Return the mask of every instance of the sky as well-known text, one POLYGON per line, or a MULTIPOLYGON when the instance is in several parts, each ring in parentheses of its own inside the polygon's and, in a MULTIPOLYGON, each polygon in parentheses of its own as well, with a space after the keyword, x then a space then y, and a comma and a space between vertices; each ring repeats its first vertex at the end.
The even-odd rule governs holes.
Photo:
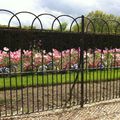
MULTIPOLYGON (((0 9, 6 9, 11 11, 15 13, 19 12, 20 11, 29 11, 35 13, 37 15, 43 13, 50 13, 56 16, 63 14, 67 14, 72 16, 74 17, 88 14, 89 12, 97 10, 101 10, 109 14, 109 13, 112 14, 120 16, 120 0, 0 0, 0 9)), ((0 25, 3 21, 4 25, 8 18, 4 14, 6 13, 0 12, 0 14, 2 14, 2 17, 0 15, 0 25), (4 17, 4 21, 3 19, 4 17)), ((28 23, 28 22, 31 17, 24 14, 22 17, 26 21, 25 24, 28 23)), ((15 23, 13 19, 13 24, 15 23)))

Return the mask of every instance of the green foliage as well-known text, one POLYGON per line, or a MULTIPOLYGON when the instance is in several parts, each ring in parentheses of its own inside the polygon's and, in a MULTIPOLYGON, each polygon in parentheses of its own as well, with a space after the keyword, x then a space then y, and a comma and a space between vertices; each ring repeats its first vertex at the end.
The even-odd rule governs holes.
POLYGON ((62 22, 60 27, 60 25, 59 25, 56 30, 59 31, 66 31, 68 24, 67 22, 62 22))
POLYGON ((6 25, 1 25, 0 23, 0 28, 4 28, 9 26, 6 25))
MULTIPOLYGON (((31 29, 31 26, 23 25, 25 26, 22 26, 23 29, 31 29)), ((0 28, 8 28, 8 26, 6 25, 1 25, 0 23, 0 28)), ((9 27, 12 28, 20 28, 17 26, 13 27, 9 27)), ((32 29, 36 29, 35 25, 32 29)))
MULTIPOLYGON (((115 33, 116 28, 118 24, 118 23, 114 21, 119 21, 120 17, 110 14, 107 14, 102 11, 96 10, 98 11, 93 11, 89 13, 86 17, 92 20, 92 22, 93 22, 96 33, 102 33, 100 32, 107 33, 105 32, 115 33)), ((86 26, 89 24, 89 31, 93 31, 93 25, 88 23, 90 23, 91 22, 87 22, 86 26)))
MULTIPOLYGON (((25 29, 31 29, 31 26, 24 25, 22 28, 25 29)), ((32 29, 36 29, 35 25, 32 29)))
MULTIPOLYGON (((97 11, 93 11, 89 13, 85 16, 84 23, 86 33, 87 32, 94 32, 94 29, 96 33, 102 33, 100 32, 105 33, 111 32, 109 33, 115 33, 116 31, 117 26, 118 28, 118 23, 115 21, 120 21, 120 17, 118 16, 116 16, 112 14, 108 14, 102 11, 96 10, 97 11), (90 19, 87 19, 88 18, 90 19)), ((72 31, 78 32, 78 28, 76 24, 72 27, 72 31)), ((79 22, 79 31, 81 31, 81 19, 79 22)), ((120 29, 119 28, 117 32, 120 33, 120 29)))
POLYGON ((81 31, 81 25, 80 23, 78 27, 75 23, 75 25, 73 25, 72 30, 73 32, 77 32, 81 31))

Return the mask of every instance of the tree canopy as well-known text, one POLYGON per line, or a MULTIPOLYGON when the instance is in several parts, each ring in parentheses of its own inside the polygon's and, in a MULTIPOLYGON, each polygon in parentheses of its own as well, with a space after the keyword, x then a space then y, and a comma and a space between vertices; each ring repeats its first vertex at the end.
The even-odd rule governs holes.
MULTIPOLYGON (((84 23, 85 27, 85 31, 89 32, 104 33, 113 33, 117 32, 120 33, 120 30, 118 28, 120 27, 119 20, 120 22, 120 17, 118 16, 116 16, 112 14, 108 14, 102 11, 96 10, 97 11, 93 11, 87 14, 85 17, 84 23)), ((74 25, 72 29, 72 30, 77 32, 78 30, 78 29, 77 25, 74 25)), ((79 31, 81 31, 81 19, 79 22, 79 31)))

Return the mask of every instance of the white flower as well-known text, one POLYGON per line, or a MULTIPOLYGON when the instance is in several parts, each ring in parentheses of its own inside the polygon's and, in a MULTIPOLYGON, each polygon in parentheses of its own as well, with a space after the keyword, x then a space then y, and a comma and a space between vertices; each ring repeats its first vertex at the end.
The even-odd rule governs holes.
POLYGON ((2 49, 7 52, 9 51, 9 48, 5 47, 2 49))
POLYGON ((101 58, 104 59, 104 55, 102 54, 101 58))

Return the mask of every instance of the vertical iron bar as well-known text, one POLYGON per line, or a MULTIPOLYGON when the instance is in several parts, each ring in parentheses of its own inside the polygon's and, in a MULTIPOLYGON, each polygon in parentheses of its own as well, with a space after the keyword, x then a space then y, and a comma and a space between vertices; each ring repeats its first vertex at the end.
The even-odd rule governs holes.
MULTIPOLYGON (((117 73, 118 85, 118 98, 120 98, 120 82, 119 78, 120 74, 119 76, 120 68, 119 63, 117 63, 117 73)), ((120 52, 119 53, 120 55, 120 52)))
POLYGON ((27 85, 27 113, 29 113, 29 87, 28 83, 30 83, 28 81, 29 77, 28 79, 29 76, 27 74, 27 81, 26 79, 27 85))
POLYGON ((92 74, 93 74, 92 76, 93 84, 92 82, 93 86, 93 98, 92 102, 96 101, 95 100, 95 83, 94 76, 95 64, 95 50, 93 48, 92 52, 93 56, 93 64, 92 62, 93 66, 92 65, 93 69, 92 74))
POLYGON ((85 54, 86 52, 85 56, 86 55, 85 57, 86 59, 85 63, 86 61, 85 66, 85 76, 86 74, 85 79, 86 79, 85 82, 85 87, 86 85, 85 90, 85 94, 86 104, 88 100, 88 95, 89 95, 87 91, 88 91, 88 83, 89 85, 88 80, 88 76, 87 78, 88 70, 88 65, 87 60, 88 62, 88 55, 87 57, 88 51, 86 50, 85 54))
MULTIPOLYGON (((89 83, 88 81, 89 87, 89 104, 91 101, 91 75, 90 68, 88 68, 88 77, 89 83)), ((91 54, 89 50, 88 52, 90 54, 91 54)))
POLYGON ((49 73, 47 73, 47 103, 48 107, 47 105, 49 111, 49 103, 50 105, 49 100, 49 95, 50 97, 49 90, 49 73))
POLYGON ((96 96, 96 102, 98 102, 98 95, 99 97, 98 93, 99 95, 98 88, 99 82, 98 78, 98 74, 99 64, 98 59, 96 55, 97 53, 96 54, 97 50, 96 48, 95 50, 95 59, 97 63, 96 62, 95 74, 96 78, 95 76, 96 86, 96 94, 95 92, 96 96))
MULTIPOLYGON (((76 94, 75 96, 75 90, 77 82, 76 80, 76 83, 73 89, 73 105, 75 105, 75 98, 76 94)), ((76 70, 74 70, 74 80, 76 75, 76 70)))
POLYGON ((81 49, 80 53, 81 59, 81 107, 83 107, 84 103, 84 17, 82 14, 82 19, 81 23, 82 21, 81 31, 82 35, 81 44, 81 49))
MULTIPOLYGON (((56 108, 58 108, 58 93, 59 95, 58 90, 58 74, 56 73, 56 108)), ((57 72, 59 71, 55 71, 57 72)))
POLYGON ((36 86, 37 90, 37 111, 39 111, 39 79, 38 70, 37 72, 37 82, 36 86))
POLYGON ((44 59, 43 48, 42 50, 42 111, 44 111, 44 67, 43 69, 44 65, 44 59))
POLYGON ((60 67, 61 71, 61 108, 63 103, 62 100, 63 102, 62 94, 63 96, 63 89, 62 91, 63 87, 62 85, 63 77, 62 72, 63 66, 62 68, 63 63, 62 65, 63 60, 62 56, 63 58, 62 53, 61 51, 61 69, 60 67))
POLYGON ((118 81, 117 77, 116 64, 116 50, 115 48, 114 59, 115 64, 114 67, 114 74, 116 75, 114 75, 116 83, 116 97, 117 99, 117 95, 118 91, 117 93, 118 89, 118 81))
MULTIPOLYGON (((21 56, 20 63, 21 67, 20 65, 21 78, 21 111, 23 115, 23 108, 24 110, 23 105, 23 75, 22 77, 23 69, 23 60, 22 56, 23 58, 22 53, 23 52, 21 47, 21 56)), ((21 42, 21 44, 22 44, 22 43, 21 42)))
POLYGON ((31 60, 32 72, 31 70, 32 74, 32 112, 34 112, 34 76, 33 63, 33 46, 32 44, 31 53, 31 60))
POLYGON ((53 53, 52 51, 52 110, 54 107, 54 73, 53 72, 55 72, 54 69, 54 64, 53 53))
MULTIPOLYGON (((100 100, 101 102, 102 92, 102 80, 101 75, 102 77, 101 69, 99 74, 100 80, 100 100)), ((102 58, 103 50, 102 48, 100 55, 101 53, 100 58, 101 56, 100 61, 100 65, 102 62, 102 58)))
POLYGON ((115 49, 113 52, 114 56, 113 54, 114 58, 113 56, 113 66, 112 64, 113 70, 113 76, 114 86, 113 97, 114 99, 116 95, 115 94, 115 90, 117 90, 116 86, 114 85, 116 85, 115 82, 116 82, 115 75, 115 49))
MULTIPOLYGON (((79 103, 79 91, 80 93, 79 87, 80 81, 78 76, 77 88, 77 92, 76 90, 77 94, 77 98, 76 96, 77 102, 77 106, 79 103)), ((79 55, 80 49, 78 47, 78 60, 77 61, 81 60, 80 59, 80 53, 79 55)), ((76 74, 79 70, 79 67, 76 72, 76 74)))
MULTIPOLYGON (((65 102, 67 99, 67 73, 65 73, 65 102)), ((64 72, 64 71, 63 70, 63 72, 64 72)))
MULTIPOLYGON (((110 61, 108 61, 108 71, 109 75, 108 73, 108 79, 110 79, 110 91, 109 89, 110 93, 110 100, 112 97, 112 86, 111 73, 111 66, 109 65, 110 63, 110 61)), ((108 53, 109 57, 108 58, 110 59, 110 52, 109 55, 108 53)))
POLYGON ((7 117, 7 105, 6 101, 7 103, 6 98, 6 83, 5 76, 3 80, 4 80, 4 96, 5 108, 5 114, 7 117))
POLYGON ((107 57, 106 55, 107 59, 107 66, 103 66, 105 67, 104 70, 105 71, 104 74, 106 81, 107 81, 106 86, 106 97, 108 100, 109 91, 108 87, 109 89, 108 84, 108 58, 109 60, 108 55, 108 49, 107 51, 107 57), (107 67, 107 68, 106 69, 106 67, 107 67), (105 74, 106 74, 106 75, 105 76, 105 74))
POLYGON ((18 83, 17 75, 15 75, 16 81, 16 105, 17 115, 18 113, 18 86, 17 81, 18 83))
MULTIPOLYGON (((69 51, 69 57, 70 55, 69 60, 69 64, 70 62, 69 67, 69 92, 71 89, 71 72, 72 74, 71 65, 71 48, 69 51)), ((69 105, 70 103, 70 107, 71 105, 71 98, 69 102, 70 102, 69 105)))
POLYGON ((12 85, 11 72, 11 62, 10 53, 10 49, 9 52, 9 66, 10 70, 9 73, 10 79, 9 77, 10 81, 10 98, 11 110, 11 115, 13 115, 12 106, 12 85))

